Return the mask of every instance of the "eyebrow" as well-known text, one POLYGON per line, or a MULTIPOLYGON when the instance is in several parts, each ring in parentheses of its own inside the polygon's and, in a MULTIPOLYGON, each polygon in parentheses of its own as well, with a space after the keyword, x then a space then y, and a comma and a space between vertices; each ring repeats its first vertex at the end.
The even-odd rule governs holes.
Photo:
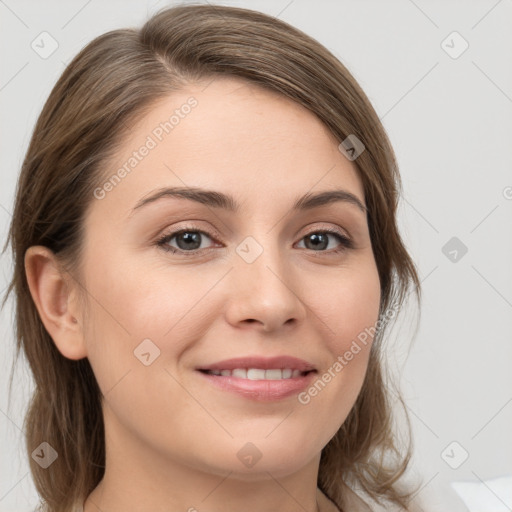
MULTIPOLYGON (((193 187, 166 187, 155 191, 147 195, 140 200, 133 209, 130 216, 138 209, 163 198, 182 198, 196 202, 214 208, 224 209, 233 212, 239 212, 240 206, 232 196, 216 191, 193 187)), ((326 191, 314 194, 308 193, 296 200, 292 207, 292 211, 303 211, 338 202, 344 202, 355 206, 364 213, 367 213, 367 209, 357 196, 346 190, 339 189, 326 191)))

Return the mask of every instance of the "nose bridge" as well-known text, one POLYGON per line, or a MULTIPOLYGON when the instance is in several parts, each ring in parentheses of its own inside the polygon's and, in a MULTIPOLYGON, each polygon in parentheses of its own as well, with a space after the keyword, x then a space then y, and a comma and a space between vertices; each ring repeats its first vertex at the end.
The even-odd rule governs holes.
POLYGON ((247 275, 256 286, 259 283, 265 283, 265 286, 269 286, 278 288, 284 286, 283 281, 287 281, 286 273, 285 256, 283 249, 276 240, 272 233, 260 233, 260 234, 247 236, 236 248, 237 257, 235 265, 240 272, 247 275))
POLYGON ((231 320, 237 322, 247 320, 256 320, 264 324, 265 330, 275 329, 292 319, 299 320, 303 318, 305 313, 304 306, 294 290, 294 279, 289 265, 286 260, 286 255, 276 239, 275 232, 271 232, 248 236, 240 242, 236 248, 234 275, 235 290, 231 320))

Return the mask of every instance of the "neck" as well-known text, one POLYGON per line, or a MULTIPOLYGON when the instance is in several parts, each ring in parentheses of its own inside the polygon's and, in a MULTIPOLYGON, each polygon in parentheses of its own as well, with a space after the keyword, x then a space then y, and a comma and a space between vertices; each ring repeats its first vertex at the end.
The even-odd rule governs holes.
POLYGON ((88 497, 84 505, 84 512, 119 512, 127 510, 136 510, 142 512, 167 512, 171 511, 200 512, 207 510, 211 512, 267 512, 274 509, 283 512, 329 512, 338 510, 317 488, 317 482, 320 454, 298 470, 290 474, 283 474, 259 464, 249 473, 235 470, 204 467, 201 461, 181 461, 152 447, 124 430, 114 421, 105 422, 105 432, 107 441, 106 462, 104 478, 88 497))

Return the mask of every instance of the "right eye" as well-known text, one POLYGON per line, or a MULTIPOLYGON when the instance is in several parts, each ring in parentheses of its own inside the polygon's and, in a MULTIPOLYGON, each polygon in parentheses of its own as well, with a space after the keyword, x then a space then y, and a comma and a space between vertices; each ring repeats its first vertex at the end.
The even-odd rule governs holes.
POLYGON ((206 248, 201 247, 204 236, 210 240, 214 239, 207 233, 194 227, 186 227, 163 235, 156 243, 161 248, 174 254, 193 255, 197 254, 198 251, 202 251, 206 248), (177 247, 173 247, 170 243, 175 239, 177 247))

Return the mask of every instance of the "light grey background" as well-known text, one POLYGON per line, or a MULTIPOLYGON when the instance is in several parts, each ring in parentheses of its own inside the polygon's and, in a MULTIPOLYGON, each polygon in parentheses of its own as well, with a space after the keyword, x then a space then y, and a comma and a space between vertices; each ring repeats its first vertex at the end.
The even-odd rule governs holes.
MULTIPOLYGON (((449 485, 457 479, 478 482, 512 473, 512 377, 510 369, 512 358, 512 150, 512 1, 487 1, 327 1, 281 0, 221 2, 270 13, 305 31, 326 46, 349 68, 366 92, 382 120, 396 151, 405 188, 400 210, 401 231, 423 279, 424 298, 419 329, 412 346, 403 331, 392 360, 397 360, 414 432, 415 450, 412 472, 425 482, 420 492, 426 510, 453 512, 468 510, 449 485), (453 262, 441 250, 452 237, 457 237, 469 250, 453 262), (458 58, 453 58, 463 43, 455 31, 470 45, 458 58), (457 470, 449 466, 459 463, 465 450, 470 456, 457 470)), ((166 5, 166 1, 26 1, 0 0, 1 74, 0 78, 1 144, 0 230, 5 241, 17 176, 35 121, 54 83, 73 56, 94 37, 112 29, 141 25, 152 13, 166 5), (44 60, 30 46, 45 30, 59 43, 56 51, 44 60)), ((11 409, 7 407, 7 385, 14 341, 11 303, 1 314, 0 377, 0 511, 28 511, 38 502, 28 469, 21 428, 31 386, 29 370, 22 364, 17 368, 11 409)), ((1 258, 0 290, 5 288, 11 271, 10 254, 1 258)))

